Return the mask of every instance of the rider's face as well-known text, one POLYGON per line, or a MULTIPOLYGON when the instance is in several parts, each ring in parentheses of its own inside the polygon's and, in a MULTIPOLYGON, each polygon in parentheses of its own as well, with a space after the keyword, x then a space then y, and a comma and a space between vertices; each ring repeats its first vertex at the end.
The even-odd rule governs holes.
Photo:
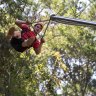
POLYGON ((42 26, 38 24, 34 26, 34 30, 38 35, 39 31, 40 33, 42 29, 42 26))

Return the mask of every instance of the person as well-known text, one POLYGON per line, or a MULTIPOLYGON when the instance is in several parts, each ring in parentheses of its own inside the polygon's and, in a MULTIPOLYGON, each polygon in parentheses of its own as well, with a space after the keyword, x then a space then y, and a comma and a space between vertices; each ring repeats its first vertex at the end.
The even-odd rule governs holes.
POLYGON ((32 32, 29 26, 30 22, 26 21, 18 20, 16 20, 15 24, 20 28, 23 30, 21 32, 16 30, 16 28, 15 27, 11 27, 8 32, 7 37, 9 40, 11 45, 15 50, 19 52, 23 52, 28 49, 32 47, 33 47, 34 50, 36 54, 38 54, 42 51, 41 50, 43 43, 45 43, 45 42, 44 38, 41 38, 41 40, 39 40, 36 38, 37 34, 39 34, 43 28, 43 25, 40 23, 36 23, 33 28, 33 30, 32 32))

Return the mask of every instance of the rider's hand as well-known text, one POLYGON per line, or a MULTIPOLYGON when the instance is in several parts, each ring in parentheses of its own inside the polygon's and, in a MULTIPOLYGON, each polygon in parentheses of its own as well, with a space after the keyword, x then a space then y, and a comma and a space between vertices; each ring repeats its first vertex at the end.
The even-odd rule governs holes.
POLYGON ((28 24, 30 24, 32 23, 28 20, 27 19, 26 24, 30 25, 28 24))
POLYGON ((44 38, 41 38, 41 43, 45 43, 45 42, 44 38))

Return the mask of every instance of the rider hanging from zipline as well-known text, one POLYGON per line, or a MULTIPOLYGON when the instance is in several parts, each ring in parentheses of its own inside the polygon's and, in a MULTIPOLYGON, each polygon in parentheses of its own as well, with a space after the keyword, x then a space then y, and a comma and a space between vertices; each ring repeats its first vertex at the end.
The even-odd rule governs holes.
POLYGON ((33 30, 32 32, 29 26, 30 22, 26 21, 18 20, 16 20, 15 24, 23 30, 21 32, 16 30, 15 27, 11 27, 8 32, 7 37, 9 39, 12 46, 15 50, 19 52, 23 52, 31 47, 33 47, 34 50, 36 54, 39 54, 41 51, 42 45, 45 41, 44 38, 41 38, 40 42, 36 37, 38 33, 39 34, 43 28, 43 25, 40 23, 35 24, 33 28, 33 30))

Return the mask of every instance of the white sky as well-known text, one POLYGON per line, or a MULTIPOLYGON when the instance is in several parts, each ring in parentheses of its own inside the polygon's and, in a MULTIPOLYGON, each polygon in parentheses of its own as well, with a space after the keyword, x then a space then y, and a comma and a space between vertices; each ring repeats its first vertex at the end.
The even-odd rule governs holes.
POLYGON ((79 0, 88 4, 89 4, 89 0, 79 0))

